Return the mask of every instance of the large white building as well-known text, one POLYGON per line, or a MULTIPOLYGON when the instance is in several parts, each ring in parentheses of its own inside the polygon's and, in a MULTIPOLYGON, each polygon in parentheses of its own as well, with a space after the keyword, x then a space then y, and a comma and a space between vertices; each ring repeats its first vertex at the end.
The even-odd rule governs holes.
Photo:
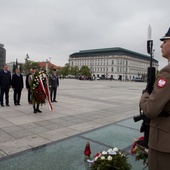
MULTIPOLYGON (((117 47, 113 48, 96 49, 92 50, 84 50, 74 53, 69 56, 69 63, 71 67, 78 66, 80 70, 81 66, 87 66, 90 68, 91 72, 92 75, 98 77, 111 77, 115 79, 127 80, 131 80, 135 78, 136 77, 146 77, 147 73, 147 69, 150 65, 150 56, 149 56, 132 51, 123 48, 117 47)), ((152 64, 156 69, 157 71, 158 67, 158 61, 154 59, 152 59, 152 64)))

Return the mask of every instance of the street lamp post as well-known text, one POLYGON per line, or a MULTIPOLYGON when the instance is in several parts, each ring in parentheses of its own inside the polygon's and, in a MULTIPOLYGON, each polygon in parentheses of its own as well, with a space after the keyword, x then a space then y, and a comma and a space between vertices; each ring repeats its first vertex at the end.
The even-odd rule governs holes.
POLYGON ((46 59, 46 72, 48 72, 48 65, 49 61, 50 60, 46 59))

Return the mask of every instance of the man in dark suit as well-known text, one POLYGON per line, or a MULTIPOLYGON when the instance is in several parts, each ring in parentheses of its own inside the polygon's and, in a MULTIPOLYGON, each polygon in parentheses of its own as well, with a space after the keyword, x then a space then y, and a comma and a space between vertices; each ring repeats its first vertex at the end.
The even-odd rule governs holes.
POLYGON ((31 104, 32 104, 31 97, 31 89, 29 83, 29 76, 33 74, 34 71, 31 67, 30 72, 30 73, 26 75, 26 79, 25 84, 26 84, 26 88, 28 91, 28 103, 31 104))
POLYGON ((9 106, 9 90, 11 86, 11 73, 12 72, 8 71, 8 66, 5 64, 3 67, 3 69, 0 73, 0 80, 1 96, 1 107, 4 107, 3 98, 5 92, 6 107, 7 106, 9 106))
POLYGON ((21 69, 17 68, 16 71, 12 76, 12 87, 14 91, 13 100, 14 98, 14 103, 15 107, 16 105, 20 105, 21 92, 23 88, 23 76, 24 75, 20 74, 20 70, 21 69))

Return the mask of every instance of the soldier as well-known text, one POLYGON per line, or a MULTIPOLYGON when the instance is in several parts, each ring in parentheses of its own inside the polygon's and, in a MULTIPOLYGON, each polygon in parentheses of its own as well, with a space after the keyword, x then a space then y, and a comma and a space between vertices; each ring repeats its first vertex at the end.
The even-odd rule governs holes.
POLYGON ((57 89, 59 85, 59 80, 57 75, 56 74, 56 69, 53 69, 53 71, 51 75, 49 77, 50 90, 50 94, 51 102, 58 102, 56 101, 57 89))
POLYGON ((13 95, 14 102, 15 107, 16 105, 20 105, 21 92, 23 88, 23 76, 24 75, 20 74, 20 69, 18 68, 17 67, 16 71, 12 76, 12 87, 14 91, 14 97, 13 95))
MULTIPOLYGON (((169 64, 163 68, 159 73, 157 78, 155 82, 153 90, 151 94, 148 93, 148 90, 146 86, 146 88, 143 92, 140 102, 140 107, 148 118, 151 119, 150 125, 149 142, 149 170, 163 170, 167 169, 168 166, 169 168, 170 152, 170 64, 169 64)), ((159 40, 163 41, 163 42, 161 46, 162 56, 168 60, 169 63, 170 61, 170 27, 167 33, 166 33, 164 37, 159 40)))

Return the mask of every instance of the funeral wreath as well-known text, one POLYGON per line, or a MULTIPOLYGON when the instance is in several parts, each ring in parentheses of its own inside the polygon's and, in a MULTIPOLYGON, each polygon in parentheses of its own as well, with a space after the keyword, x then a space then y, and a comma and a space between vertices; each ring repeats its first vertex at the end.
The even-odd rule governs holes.
POLYGON ((98 153, 93 157, 95 158, 91 161, 92 163, 91 169, 94 170, 129 170, 131 169, 131 165, 129 164, 127 159, 129 158, 124 154, 116 147, 112 148, 107 150, 108 151, 103 151, 98 153))

